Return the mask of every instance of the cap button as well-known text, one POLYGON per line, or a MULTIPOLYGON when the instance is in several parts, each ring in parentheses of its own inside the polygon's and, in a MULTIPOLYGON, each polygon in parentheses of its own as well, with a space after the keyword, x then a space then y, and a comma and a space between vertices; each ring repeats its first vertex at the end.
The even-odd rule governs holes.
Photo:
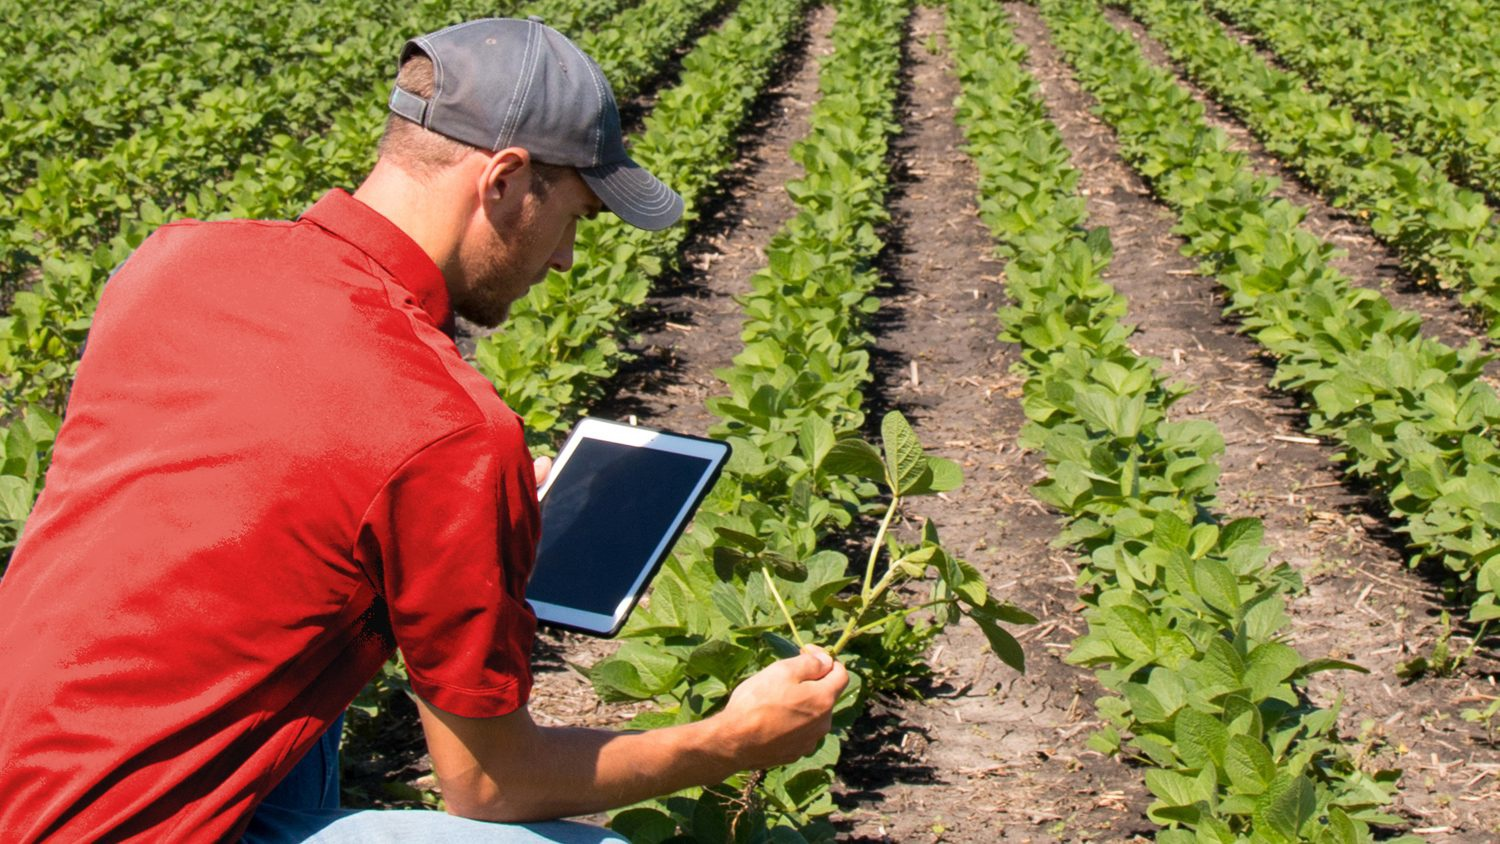
POLYGON ((541 16, 535 15, 529 15, 526 20, 539 24, 545 24, 544 20, 541 16))

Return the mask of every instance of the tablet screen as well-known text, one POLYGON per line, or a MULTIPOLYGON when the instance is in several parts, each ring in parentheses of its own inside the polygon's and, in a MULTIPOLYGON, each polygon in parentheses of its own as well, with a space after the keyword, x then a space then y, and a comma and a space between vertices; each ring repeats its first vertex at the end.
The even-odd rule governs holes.
POLYGON ((685 515, 684 508, 711 468, 712 461, 698 456, 595 439, 579 439, 564 470, 551 483, 542 501, 542 535, 534 571, 526 592, 529 599, 613 618, 629 598, 675 533, 674 528, 685 515))

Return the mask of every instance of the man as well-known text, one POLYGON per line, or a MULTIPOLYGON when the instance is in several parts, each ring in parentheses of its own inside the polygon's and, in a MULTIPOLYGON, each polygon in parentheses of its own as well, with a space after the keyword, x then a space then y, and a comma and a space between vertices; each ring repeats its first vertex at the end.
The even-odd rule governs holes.
POLYGON ((408 43, 378 164, 353 196, 333 190, 295 222, 172 223, 152 236, 105 288, 46 484, 0 588, 0 838, 7 840, 410 840, 601 840, 602 831, 571 824, 515 825, 597 811, 804 756, 829 729, 832 706, 848 676, 828 655, 814 651, 774 664, 738 687, 723 713, 699 723, 638 734, 537 726, 526 711, 534 621, 523 595, 539 532, 535 486, 548 464, 529 460, 518 419, 454 349, 453 313, 493 326, 550 269, 570 266, 576 221, 607 209, 639 227, 663 228, 680 218, 682 199, 627 158, 613 95, 596 65, 563 36, 533 21, 483 20, 449 28, 408 43), (341 812, 324 804, 331 772, 326 732, 396 646, 402 648, 448 812, 341 812))

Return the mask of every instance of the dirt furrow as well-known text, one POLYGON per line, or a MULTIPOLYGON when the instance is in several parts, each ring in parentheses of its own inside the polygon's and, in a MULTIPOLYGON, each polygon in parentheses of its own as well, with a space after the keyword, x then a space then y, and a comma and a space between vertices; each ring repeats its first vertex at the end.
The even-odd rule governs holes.
POLYGON ((1441 596, 1435 586, 1408 570, 1388 522, 1373 516, 1380 502, 1350 491, 1333 467, 1330 448, 1310 442, 1301 433, 1302 413, 1293 400, 1266 387, 1271 371, 1256 345, 1219 316, 1222 302, 1213 281, 1194 274, 1194 262, 1179 255, 1181 241, 1169 232, 1175 215, 1150 198, 1148 187, 1121 160, 1111 130, 1091 114, 1092 99, 1078 87, 1050 43, 1047 30, 1031 6, 1007 4, 1031 53, 1031 69, 1042 85, 1051 112, 1082 174, 1080 186, 1089 199, 1090 223, 1110 227, 1116 253, 1108 278, 1130 301, 1130 317, 1140 328, 1130 344, 1138 353, 1160 358, 1165 376, 1193 384, 1197 390, 1174 408, 1173 418, 1204 418, 1217 423, 1226 441, 1221 482, 1222 513, 1262 518, 1275 560, 1285 560, 1301 572, 1308 590, 1292 600, 1292 643, 1305 655, 1354 659, 1372 670, 1368 676, 1344 672, 1317 675, 1311 693, 1324 706, 1345 695, 1343 729, 1358 754, 1406 769, 1399 806, 1421 828, 1445 829, 1431 840, 1471 840, 1475 831, 1494 831, 1500 818, 1493 807, 1500 754, 1480 741, 1481 733, 1458 719, 1454 699, 1479 692, 1475 675, 1424 680, 1403 687, 1394 672, 1398 663, 1431 651, 1440 634, 1441 596))
POLYGON ((935 522, 946 546, 981 569, 995 594, 1040 616, 1039 626, 1019 629, 1029 665, 1021 676, 992 656, 978 628, 964 622, 941 635, 927 659, 936 675, 926 700, 875 707, 842 762, 844 829, 853 840, 981 842, 1129 837, 1145 804, 1139 773, 1086 749, 1084 742, 1095 724, 1090 700, 1098 693, 1092 674, 1059 660, 1072 638, 1081 633, 1070 555, 1048 547, 1058 531, 1058 521, 1033 501, 1028 490, 1041 471, 1038 458, 1020 453, 1014 441, 1024 418, 1018 402, 1019 380, 1008 371, 1016 353, 996 339, 1002 263, 992 257, 993 241, 977 217, 976 176, 951 106, 959 88, 950 74, 940 10, 924 7, 916 11, 908 41, 902 136, 895 142, 896 170, 884 273, 889 281, 877 319, 876 384, 870 407, 872 422, 889 406, 908 415, 928 449, 963 464, 966 483, 944 497, 917 500, 906 530, 916 530, 923 516, 935 522))
MULTIPOLYGON (((1274 194, 1308 210, 1303 226, 1308 232, 1346 252, 1332 263, 1358 286, 1378 290, 1395 306, 1421 315, 1425 334, 1459 348, 1474 340, 1486 344, 1485 328, 1474 313, 1464 308, 1451 291, 1442 291, 1430 285, 1419 285, 1400 268, 1398 255, 1375 237, 1368 224, 1354 213, 1331 206, 1303 177, 1266 150, 1248 127, 1185 74, 1172 60, 1163 45, 1146 31, 1145 27, 1121 9, 1109 8, 1105 15, 1116 27, 1132 35, 1152 62, 1175 73, 1179 83, 1205 108, 1206 123, 1228 134, 1232 148, 1248 156, 1253 170, 1258 174, 1275 177, 1280 183, 1274 194)), ((1493 363, 1486 369, 1491 378, 1500 377, 1500 364, 1493 363)))

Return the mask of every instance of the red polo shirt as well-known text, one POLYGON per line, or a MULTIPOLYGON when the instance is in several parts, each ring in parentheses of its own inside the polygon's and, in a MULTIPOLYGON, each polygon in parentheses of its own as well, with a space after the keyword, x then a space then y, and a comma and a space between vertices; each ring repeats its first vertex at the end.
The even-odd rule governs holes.
POLYGON ((527 700, 534 617, 522 598, 539 531, 534 476, 519 420, 455 349, 445 280, 429 257, 392 223, 342 191, 332 191, 296 222, 180 222, 155 232, 108 284, 97 311, 43 491, 0 586, 0 840, 223 840, 237 837, 261 798, 288 772, 399 644, 417 692, 436 707, 471 718, 506 714, 527 700))

